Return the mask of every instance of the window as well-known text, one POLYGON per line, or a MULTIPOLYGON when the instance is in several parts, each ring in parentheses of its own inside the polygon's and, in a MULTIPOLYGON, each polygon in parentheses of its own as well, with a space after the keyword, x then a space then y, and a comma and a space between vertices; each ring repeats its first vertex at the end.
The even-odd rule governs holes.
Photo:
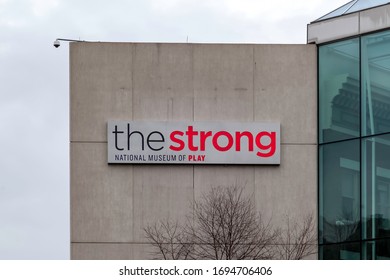
POLYGON ((390 31, 386 31, 320 46, 318 51, 319 61, 319 125, 319 245, 319 257, 323 259, 390 259, 390 31))
POLYGON ((355 243, 338 244, 321 246, 319 250, 319 255, 320 259, 329 260, 356 260, 360 259, 360 255, 361 248, 360 243, 355 242, 355 243))
POLYGON ((379 240, 363 242, 362 251, 362 258, 364 259, 379 260, 390 260, 390 240, 386 239, 388 240, 379 240))
POLYGON ((390 237, 390 201, 389 197, 390 193, 390 134, 381 135, 381 136, 366 138, 362 140, 362 180, 362 200, 363 206, 362 210, 363 224, 363 239, 372 239, 386 237, 390 237))
POLYGON ((359 39, 354 39, 323 46, 319 48, 319 100, 320 104, 319 109, 319 143, 325 143, 358 137, 360 133, 359 116, 360 112, 359 108, 360 104, 359 63, 359 39))
POLYGON ((362 79, 361 83, 362 87, 362 132, 363 136, 368 136, 377 134, 390 132, 390 32, 388 31, 362 37, 361 44, 362 61, 361 66, 362 79))
POLYGON ((320 148, 320 217, 319 223, 320 237, 319 244, 344 242, 347 241, 359 240, 360 222, 360 181, 359 144, 359 140, 354 140, 322 145, 320 148))

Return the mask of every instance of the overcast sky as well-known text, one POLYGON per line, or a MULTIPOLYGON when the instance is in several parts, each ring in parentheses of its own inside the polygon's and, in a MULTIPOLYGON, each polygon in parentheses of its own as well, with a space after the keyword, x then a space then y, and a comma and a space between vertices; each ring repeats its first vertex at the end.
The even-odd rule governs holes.
POLYGON ((186 42, 199 43, 293 43, 304 44, 306 39, 306 24, 349 1, 347 0, 140 0, 0 0, 0 215, 0 259, 68 259, 70 255, 69 199, 69 105, 68 44, 63 42, 59 49, 53 48, 53 42, 57 37, 96 41, 155 42, 186 42))

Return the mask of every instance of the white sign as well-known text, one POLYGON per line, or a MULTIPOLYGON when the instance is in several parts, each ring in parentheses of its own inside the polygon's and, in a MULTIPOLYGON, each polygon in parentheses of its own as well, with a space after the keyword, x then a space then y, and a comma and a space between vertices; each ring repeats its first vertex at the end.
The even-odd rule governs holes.
POLYGON ((108 146, 108 163, 123 164, 211 164, 280 164, 280 123, 274 123, 200 122, 168 122, 124 121, 109 121, 107 126, 108 146))

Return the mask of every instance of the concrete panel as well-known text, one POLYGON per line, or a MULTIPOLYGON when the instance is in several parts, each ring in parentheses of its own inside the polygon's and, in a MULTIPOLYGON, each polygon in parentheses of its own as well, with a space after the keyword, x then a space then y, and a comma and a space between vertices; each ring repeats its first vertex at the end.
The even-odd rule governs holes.
POLYGON ((343 16, 309 24, 307 28, 308 28, 307 35, 308 37, 306 42, 311 43, 319 44, 339 39, 357 35, 359 34, 359 13, 354 13, 352 14, 343 16))
POLYGON ((360 33, 365 33, 377 30, 388 28, 390 27, 390 5, 385 5, 387 6, 383 6, 367 10, 360 13, 360 33))
POLYGON ((106 141, 106 121, 109 119, 132 119, 132 55, 133 45, 121 43, 71 43, 70 46, 70 120, 71 124, 70 135, 71 141, 106 141))
POLYGON ((133 171, 132 166, 109 166, 106 162, 107 148, 105 143, 71 143, 71 241, 76 242, 88 241, 89 242, 128 242, 133 240, 133 207, 134 201, 132 181, 133 171))
MULTIPOLYGON (((156 253, 156 249, 149 244, 113 243, 71 243, 71 259, 74 260, 142 260, 161 259, 160 255, 156 253)), ((317 252, 311 255, 304 258, 306 260, 317 260, 317 252)), ((277 250, 277 245, 271 245, 272 250, 277 250)))
POLYGON ((134 98, 134 110, 133 114, 134 120, 193 120, 193 105, 192 52, 192 45, 188 44, 134 44, 134 74, 133 78, 134 98))
MULTIPOLYGON (((283 251, 289 247, 290 247, 290 252, 295 249, 294 246, 295 245, 285 246, 281 246, 275 245, 271 247, 273 251, 274 250, 275 250, 276 254, 274 258, 276 260, 286 260, 285 257, 281 256, 280 255, 280 251, 283 251)), ((317 247, 318 249, 318 244, 311 244, 311 248, 310 249, 313 253, 303 258, 303 260, 317 260, 318 252, 317 247)))
POLYGON ((71 243, 71 259, 76 260, 133 260, 154 259, 154 248, 149 244, 140 244, 118 243, 71 243))
POLYGON ((255 121, 280 121, 281 125, 281 143, 317 143, 317 50, 315 45, 256 45, 255 50, 255 121))
POLYGON ((287 216, 291 219, 299 221, 308 214, 313 214, 315 219, 317 219, 317 145, 282 145, 282 154, 280 167, 269 166, 256 168, 255 174, 256 182, 256 204, 259 210, 267 220, 271 218, 274 225, 279 226, 284 226, 287 216))
POLYGON ((202 197, 202 195, 207 195, 213 187, 228 187, 235 186, 244 188, 244 195, 250 195, 254 194, 255 180, 255 173, 254 171, 255 167, 251 166, 212 166, 194 166, 194 196, 198 199, 202 197))
POLYGON ((194 112, 194 120, 199 121, 218 120, 253 121, 253 46, 249 45, 193 45, 194 59, 194 93, 195 97, 194 112))
POLYGON ((174 166, 170 165, 152 166, 134 166, 134 195, 136 199, 134 201, 134 237, 136 242, 142 242, 147 241, 144 235, 144 227, 151 225, 158 221, 169 219, 173 221, 183 222, 190 210, 191 202, 193 198, 193 166, 174 166))

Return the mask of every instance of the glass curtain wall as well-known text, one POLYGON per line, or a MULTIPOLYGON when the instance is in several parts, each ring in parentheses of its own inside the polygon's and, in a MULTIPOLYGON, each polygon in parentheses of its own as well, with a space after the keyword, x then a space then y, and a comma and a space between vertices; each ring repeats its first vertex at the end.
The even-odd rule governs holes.
POLYGON ((386 31, 320 46, 319 51, 319 195, 319 259, 390 259, 390 31, 386 31))

